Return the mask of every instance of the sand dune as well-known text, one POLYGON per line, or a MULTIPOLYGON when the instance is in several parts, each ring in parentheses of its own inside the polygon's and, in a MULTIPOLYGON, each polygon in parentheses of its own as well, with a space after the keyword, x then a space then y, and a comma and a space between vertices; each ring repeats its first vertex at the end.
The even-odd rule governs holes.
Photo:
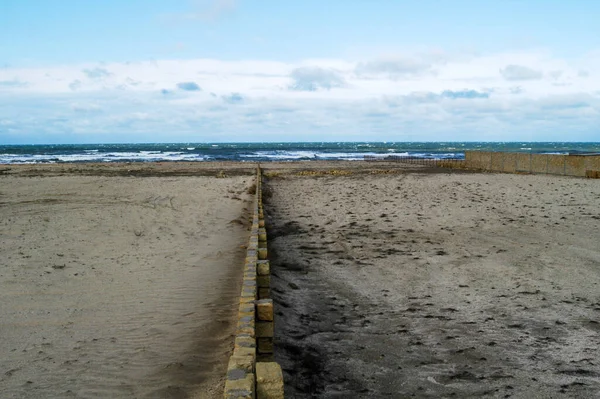
POLYGON ((97 177, 68 175, 48 177, 2 176, 0 188, 0 335, 0 390, 2 398, 126 397, 155 398, 220 397, 233 332, 241 270, 247 233, 243 217, 248 198, 246 191, 252 180, 248 175, 218 179, 214 177, 97 177))

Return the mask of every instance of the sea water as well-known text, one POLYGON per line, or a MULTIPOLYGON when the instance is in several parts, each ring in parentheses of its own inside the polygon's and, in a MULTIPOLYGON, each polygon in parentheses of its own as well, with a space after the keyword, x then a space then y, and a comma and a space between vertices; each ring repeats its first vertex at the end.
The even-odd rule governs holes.
POLYGON ((600 152, 600 143, 526 142, 396 142, 306 142, 302 143, 157 143, 135 144, 93 144, 71 145, 0 145, 0 164, 15 163, 111 162, 195 161, 236 161, 257 162, 280 161, 341 160, 363 160, 365 156, 379 157, 384 158, 388 156, 410 156, 431 159, 464 159, 464 151, 471 150, 496 151, 508 151, 563 154, 573 151, 600 152))

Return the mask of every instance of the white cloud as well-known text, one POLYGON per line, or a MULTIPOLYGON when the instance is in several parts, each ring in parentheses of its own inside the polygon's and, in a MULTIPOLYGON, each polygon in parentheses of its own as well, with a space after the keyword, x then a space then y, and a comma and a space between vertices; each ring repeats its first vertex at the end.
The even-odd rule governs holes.
POLYGON ((346 85, 345 81, 340 72, 335 70, 316 67, 303 67, 294 69, 291 73, 291 78, 293 79, 293 83, 289 86, 291 90, 306 91, 317 91, 322 89, 329 90, 335 88, 343 87, 346 85))
POLYGON ((186 91, 202 91, 202 90, 198 84, 194 82, 180 82, 176 85, 178 89, 186 91))
POLYGON ((113 74, 103 68, 97 67, 96 67, 92 69, 84 69, 83 72, 89 79, 97 80, 98 79, 104 79, 109 77, 113 74))
POLYGON ((357 75, 366 77, 373 76, 386 76, 390 78, 402 78, 411 77, 433 72, 431 64, 422 59, 414 58, 388 58, 365 62, 360 62, 356 67, 356 71, 357 75))
POLYGON ((267 61, 177 60, 160 60, 148 62, 71 65, 47 68, 0 68, 0 136, 19 134, 25 137, 33 132, 54 135, 65 133, 85 135, 100 134, 138 134, 142 137, 159 132, 168 132, 163 139, 178 140, 263 140, 274 139, 388 140, 541 139, 562 131, 564 139, 599 138, 600 113, 600 57, 592 55, 569 61, 541 52, 455 56, 443 54, 435 57, 421 54, 388 56, 371 60, 305 60, 295 63, 267 61))
POLYGON ((509 65, 499 71, 506 80, 516 81, 525 80, 537 80, 542 78, 543 74, 542 72, 525 66, 517 65, 509 65))

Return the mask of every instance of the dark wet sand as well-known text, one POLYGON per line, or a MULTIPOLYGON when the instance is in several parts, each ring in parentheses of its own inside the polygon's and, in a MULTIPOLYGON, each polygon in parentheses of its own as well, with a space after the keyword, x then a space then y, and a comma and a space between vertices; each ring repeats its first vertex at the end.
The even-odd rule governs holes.
POLYGON ((407 173, 374 174, 360 169, 342 176, 325 173, 305 177, 271 166, 265 198, 273 276, 273 295, 276 302, 276 359, 284 368, 287 398, 322 397, 326 398, 437 397, 592 398, 600 395, 600 181, 561 177, 501 174, 451 173, 407 167, 407 173))

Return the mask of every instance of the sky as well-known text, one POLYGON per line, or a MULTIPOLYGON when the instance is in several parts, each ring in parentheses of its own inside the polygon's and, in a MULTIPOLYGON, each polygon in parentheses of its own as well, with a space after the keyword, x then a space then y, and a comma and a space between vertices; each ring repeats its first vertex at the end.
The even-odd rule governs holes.
POLYGON ((0 0, 0 144, 139 142, 336 141, 600 141, 600 2, 593 0, 319 0, 288 1, 276 0, 0 0))

